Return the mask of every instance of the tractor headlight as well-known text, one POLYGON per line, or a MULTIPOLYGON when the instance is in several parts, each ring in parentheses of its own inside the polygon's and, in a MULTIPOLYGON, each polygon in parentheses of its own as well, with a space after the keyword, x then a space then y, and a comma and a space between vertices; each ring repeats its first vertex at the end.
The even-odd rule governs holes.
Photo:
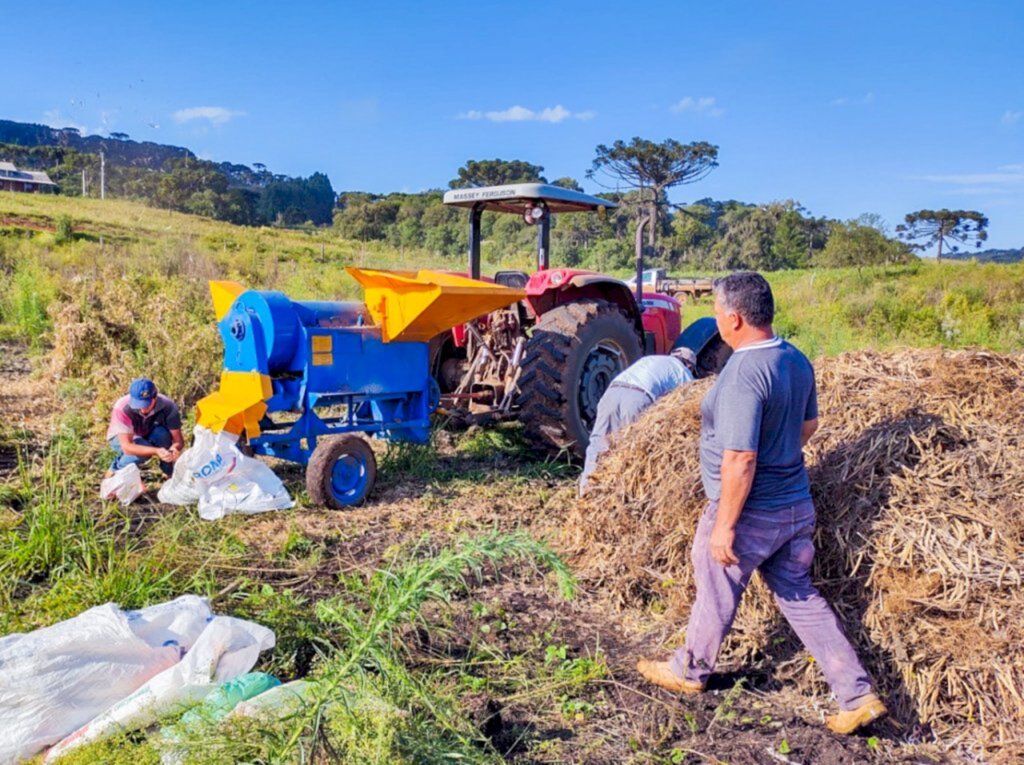
POLYGON ((550 280, 551 284, 557 286, 561 284, 564 280, 565 276, 564 272, 560 271, 555 271, 550 275, 550 280))
POLYGON ((525 222, 530 225, 535 225, 544 217, 544 209, 539 206, 531 206, 533 207, 528 207, 524 210, 523 217, 525 222))

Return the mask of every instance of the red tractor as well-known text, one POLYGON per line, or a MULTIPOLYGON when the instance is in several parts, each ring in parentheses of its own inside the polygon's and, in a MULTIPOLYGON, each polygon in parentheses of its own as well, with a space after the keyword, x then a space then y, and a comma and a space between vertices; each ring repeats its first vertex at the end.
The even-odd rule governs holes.
MULTIPOLYGON (((568 449, 580 457, 585 453, 599 400, 614 377, 644 354, 667 354, 680 338, 680 304, 674 297, 642 290, 643 259, 638 256, 636 295, 624 281, 602 274, 570 268, 549 268, 551 216, 558 213, 599 211, 616 207, 613 202, 560 187, 536 183, 455 190, 446 192, 443 203, 470 209, 469 277, 480 279, 481 216, 485 210, 522 216, 526 223, 537 226, 537 271, 531 275, 520 271, 499 271, 492 279, 497 283, 525 291, 524 300, 433 338, 432 367, 441 389, 442 404, 450 413, 477 420, 519 417, 531 439, 555 450, 568 449)), ((705 357, 717 338, 713 320, 687 328, 688 345, 705 357)))

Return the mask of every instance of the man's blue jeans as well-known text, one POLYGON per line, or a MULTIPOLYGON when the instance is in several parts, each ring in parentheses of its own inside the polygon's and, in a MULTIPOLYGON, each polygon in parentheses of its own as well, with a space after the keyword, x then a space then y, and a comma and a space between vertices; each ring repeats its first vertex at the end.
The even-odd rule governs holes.
MULTIPOLYGON (((167 449, 172 445, 172 437, 169 431, 163 426, 155 426, 147 438, 137 437, 133 438, 133 443, 137 445, 167 449)), ((133 464, 142 465, 150 458, 124 454, 119 442, 119 437, 115 436, 108 441, 112 449, 116 452, 117 456, 111 465, 111 469, 115 471, 133 464)), ((173 464, 160 461, 160 468, 165 475, 169 477, 173 471, 173 464)))

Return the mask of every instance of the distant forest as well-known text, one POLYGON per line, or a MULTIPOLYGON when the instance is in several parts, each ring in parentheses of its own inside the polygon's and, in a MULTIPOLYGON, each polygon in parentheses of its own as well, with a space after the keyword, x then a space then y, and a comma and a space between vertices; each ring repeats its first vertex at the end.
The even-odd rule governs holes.
POLYGON ((135 142, 123 133, 112 133, 109 138, 82 135, 74 128, 53 129, 47 126, 0 120, 0 160, 12 161, 21 169, 45 170, 66 196, 86 195, 97 198, 100 194, 100 152, 105 155, 105 192, 109 197, 139 200, 157 207, 210 217, 242 225, 297 225, 309 222, 315 225, 330 225, 337 196, 325 174, 316 172, 307 179, 274 174, 260 163, 252 167, 225 162, 216 163, 198 158, 188 149, 149 142, 135 142))
MULTIPOLYGON (((597 148, 597 157, 586 176, 597 181, 612 179, 619 190, 598 194, 620 205, 607 215, 581 214, 555 216, 552 234, 554 262, 602 270, 627 269, 633 261, 638 222, 646 218, 645 240, 650 264, 679 270, 718 271, 746 268, 763 270, 896 264, 913 260, 915 244, 892 234, 886 223, 872 213, 847 221, 815 216, 793 199, 762 204, 705 198, 686 204, 670 204, 667 189, 697 181, 717 166, 717 147, 704 143, 682 144, 669 140, 661 144, 635 139, 597 148), (650 176, 637 178, 633 173, 639 167, 650 176)), ((336 193, 323 172, 300 179, 272 173, 262 164, 247 165, 201 160, 186 148, 130 140, 129 135, 81 136, 78 131, 0 120, 0 157, 26 169, 46 170, 64 195, 82 195, 84 174, 86 195, 99 197, 100 151, 106 157, 106 193, 111 197, 139 200, 157 207, 195 214, 243 225, 334 226, 341 236, 360 241, 381 241, 400 248, 428 249, 440 256, 459 258, 468 250, 467 212, 442 205, 442 188, 415 194, 336 193)), ((448 185, 453 188, 536 181, 547 182, 541 167, 522 160, 469 160, 448 185)), ((484 253, 493 262, 534 249, 536 231, 517 216, 485 214, 483 221, 484 253)), ((1011 262, 1021 260, 1024 250, 948 252, 947 257, 1011 262)), ((581 190, 578 180, 566 177, 550 181, 555 185, 581 190)))

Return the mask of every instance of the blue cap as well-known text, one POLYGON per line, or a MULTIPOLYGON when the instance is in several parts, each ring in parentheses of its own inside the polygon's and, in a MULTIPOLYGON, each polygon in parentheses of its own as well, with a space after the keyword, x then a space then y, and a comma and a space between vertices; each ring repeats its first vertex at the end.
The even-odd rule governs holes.
POLYGON ((153 401, 157 395, 157 387, 151 380, 144 378, 139 378, 132 381, 130 386, 129 393, 130 400, 129 404, 133 409, 140 410, 146 409, 153 401))

